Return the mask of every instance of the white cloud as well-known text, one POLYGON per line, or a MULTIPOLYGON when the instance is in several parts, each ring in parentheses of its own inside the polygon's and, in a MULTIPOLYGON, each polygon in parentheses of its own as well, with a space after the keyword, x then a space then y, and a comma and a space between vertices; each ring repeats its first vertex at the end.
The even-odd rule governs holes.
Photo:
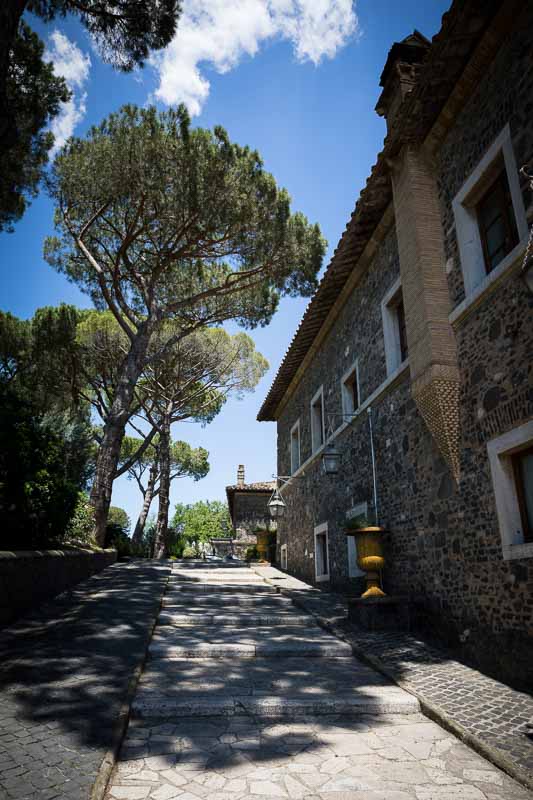
POLYGON ((202 65, 211 65, 221 74, 235 67, 244 56, 254 56, 264 41, 276 38, 291 41, 298 62, 310 61, 316 65, 324 58, 332 58, 357 31, 358 23, 353 0, 185 0, 177 34, 165 51, 152 55, 151 63, 159 72, 159 85, 155 93, 156 98, 169 105, 184 101, 192 115, 198 115, 209 94, 210 84, 201 70, 202 65))
POLYGON ((76 126, 83 118, 86 112, 86 94, 82 90, 88 78, 91 65, 91 58, 82 52, 75 43, 71 41, 59 31, 55 29, 49 37, 44 59, 53 62, 55 74, 64 77, 73 95, 68 102, 63 104, 59 113, 50 124, 55 140, 51 154, 52 158, 73 133, 76 126))

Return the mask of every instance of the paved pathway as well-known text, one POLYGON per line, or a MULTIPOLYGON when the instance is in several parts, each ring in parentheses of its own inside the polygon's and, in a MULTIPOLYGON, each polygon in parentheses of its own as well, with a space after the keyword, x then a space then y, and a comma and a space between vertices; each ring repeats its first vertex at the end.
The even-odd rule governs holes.
POLYGON ((282 798, 300 800, 526 800, 530 793, 419 713, 417 700, 353 657, 350 646, 316 626, 314 620, 268 586, 263 579, 244 566, 176 564, 150 650, 151 658, 139 685, 128 733, 108 794, 109 800, 197 800, 232 800, 282 798))
POLYGON ((255 572, 279 588, 300 606, 317 616, 323 623, 328 624, 353 646, 354 650, 403 686, 428 702, 446 718, 488 747, 524 780, 533 785, 533 737, 527 722, 533 719, 533 696, 511 688, 458 661, 454 655, 405 632, 367 632, 347 623, 347 610, 346 599, 339 595, 320 591, 272 567, 254 567, 255 572))
POLYGON ((87 800, 105 754, 113 742, 113 731, 132 676, 143 660, 170 566, 148 562, 114 564, 43 607, 39 611, 0 632, 0 800, 67 800, 87 800))

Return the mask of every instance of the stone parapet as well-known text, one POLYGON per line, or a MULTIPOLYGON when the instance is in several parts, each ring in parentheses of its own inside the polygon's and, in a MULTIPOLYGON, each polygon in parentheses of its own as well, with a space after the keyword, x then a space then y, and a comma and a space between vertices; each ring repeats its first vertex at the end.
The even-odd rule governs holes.
POLYGON ((0 595, 2 599, 0 606, 0 627, 10 623, 25 613, 35 608, 115 562, 118 556, 115 549, 96 551, 75 548, 66 550, 20 551, 0 551, 0 595))

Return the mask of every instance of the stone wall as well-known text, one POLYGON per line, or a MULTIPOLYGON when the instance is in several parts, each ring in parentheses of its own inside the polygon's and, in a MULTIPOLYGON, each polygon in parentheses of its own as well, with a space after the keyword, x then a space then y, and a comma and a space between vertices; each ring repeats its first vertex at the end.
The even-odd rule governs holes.
POLYGON ((0 627, 8 624, 29 611, 35 609, 41 604, 105 568, 116 561, 117 551, 112 549, 96 552, 75 549, 62 551, 22 551, 18 552, 0 551, 0 596, 3 600, 0 604, 0 627))
MULTIPOLYGON (((399 273, 395 231, 393 227, 380 245, 372 264, 345 304, 328 335, 317 350, 297 388, 283 408, 278 421, 278 474, 290 474, 290 429, 299 417, 304 478, 293 481, 284 491, 288 511, 279 524, 278 545, 288 544, 288 570, 314 582, 314 526, 328 522, 331 587, 356 588, 357 581, 348 581, 347 546, 343 529, 347 511, 359 502, 372 502, 372 475, 366 410, 338 434, 335 442, 342 458, 338 476, 323 476, 319 458, 310 459, 310 400, 323 383, 326 412, 341 412, 341 377, 358 356, 362 402, 378 389, 378 397, 372 402, 379 500, 379 520, 386 528, 384 589, 409 595, 418 610, 417 622, 460 648, 469 661, 517 685, 527 685, 533 654, 533 557, 504 561, 487 450, 487 441, 533 418, 533 299, 512 269, 455 327, 460 375, 460 482, 455 483, 412 399, 408 370, 391 385, 385 385, 385 363, 380 301, 399 273)), ((465 298, 451 206, 455 194, 508 121, 518 166, 533 155, 533 73, 530 62, 533 45, 533 6, 525 3, 524 19, 517 21, 516 33, 508 39, 446 137, 436 161, 452 309, 465 298)), ((532 200, 523 190, 526 209, 532 200)))
POLYGON ((233 516, 234 526, 236 533, 236 538, 250 540, 255 544, 256 540, 255 531, 258 528, 266 528, 271 522, 267 507, 268 502, 270 498, 270 493, 264 492, 236 491, 233 500, 233 516))

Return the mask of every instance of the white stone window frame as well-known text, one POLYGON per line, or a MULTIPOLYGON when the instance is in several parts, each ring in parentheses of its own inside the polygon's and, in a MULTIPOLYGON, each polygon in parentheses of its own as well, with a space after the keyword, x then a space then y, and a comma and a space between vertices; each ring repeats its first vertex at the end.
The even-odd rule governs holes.
POLYGON ((314 528, 314 552, 315 574, 315 578, 316 582, 324 582, 330 580, 330 567, 329 544, 328 523, 326 522, 319 525, 314 528), (317 537, 325 535, 327 559, 327 572, 321 573, 319 576, 318 571, 320 566, 319 562, 317 546, 317 537))
POLYGON ((287 571, 288 567, 288 548, 287 544, 283 544, 280 548, 280 565, 282 570, 287 571))
POLYGON ((312 453, 314 453, 320 449, 324 444, 326 440, 325 421, 324 394, 323 387, 322 385, 312 398, 310 404, 311 437, 311 445, 312 453), (317 436, 316 429, 314 408, 320 398, 321 403, 322 415, 322 440, 319 442, 316 441, 317 436))
POLYGON ((513 265, 527 244, 528 228, 526 213, 520 188, 519 174, 512 144, 510 126, 506 125, 475 168, 452 201, 456 232, 465 291, 465 300, 452 313, 452 319, 461 314, 473 303, 513 265), (487 274, 483 249, 475 207, 490 183, 492 176, 496 177, 495 166, 502 157, 509 186, 519 242, 496 267, 487 274))
POLYGON ((293 475, 299 468, 301 464, 301 436, 300 419, 298 419, 291 428, 290 433, 290 460, 291 470, 290 474, 293 475), (293 441, 295 437, 294 434, 297 433, 298 451, 297 464, 294 463, 293 441))
POLYGON ((503 560, 508 560, 528 558, 533 558, 533 543, 524 543, 523 538, 522 521, 512 461, 512 457, 533 444, 533 420, 532 420, 486 443, 491 473, 502 545, 503 560))
POLYGON ((341 386, 342 408, 344 415, 349 415, 356 414, 361 404, 361 395, 359 375, 359 359, 356 359, 344 374, 341 379, 341 386), (357 390, 357 406, 352 408, 352 394, 347 385, 348 381, 355 375, 357 390))
MULTIPOLYGON (((348 574, 348 578, 355 578, 364 576, 366 573, 357 566, 357 559, 356 536, 347 536, 347 552, 348 574)), ((368 515, 368 505, 365 500, 349 509, 345 515, 346 520, 348 520, 361 515, 368 515)))
POLYGON ((382 299, 381 306, 384 339, 386 366, 387 376, 391 375, 408 363, 408 357, 402 362, 401 353, 400 334, 398 320, 397 310, 396 310, 398 297, 402 289, 401 277, 398 277, 382 299))

